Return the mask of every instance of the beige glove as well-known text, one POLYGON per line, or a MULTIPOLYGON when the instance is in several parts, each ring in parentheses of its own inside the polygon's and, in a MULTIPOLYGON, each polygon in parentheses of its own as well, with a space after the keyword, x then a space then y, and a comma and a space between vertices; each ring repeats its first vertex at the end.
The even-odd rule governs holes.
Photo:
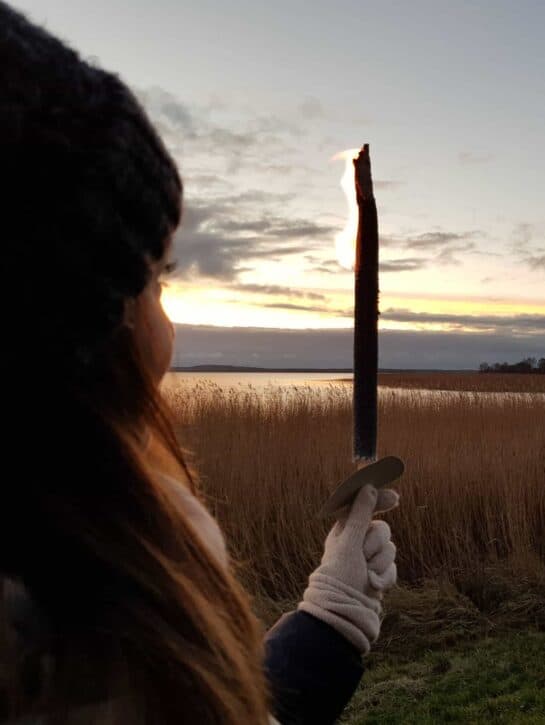
POLYGON ((371 521, 375 512, 390 510, 398 504, 398 495, 388 488, 378 491, 368 484, 362 488, 347 514, 336 523, 328 534, 320 566, 310 575, 308 586, 298 607, 335 628, 363 653, 367 653, 379 634, 382 592, 395 584, 397 573, 395 562, 396 549, 390 538, 391 534, 389 526, 384 521, 371 521))

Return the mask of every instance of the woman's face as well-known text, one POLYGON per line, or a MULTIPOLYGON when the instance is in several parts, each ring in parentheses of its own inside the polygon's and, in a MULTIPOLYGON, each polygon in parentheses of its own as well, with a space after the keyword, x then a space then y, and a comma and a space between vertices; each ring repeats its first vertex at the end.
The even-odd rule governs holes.
POLYGON ((169 244, 162 259, 151 264, 152 275, 146 287, 135 300, 133 321, 135 338, 139 351, 155 382, 159 383, 170 366, 172 357, 174 340, 174 327, 167 316, 161 302, 161 295, 163 284, 163 277, 173 270, 174 265, 170 259, 171 252, 169 244))

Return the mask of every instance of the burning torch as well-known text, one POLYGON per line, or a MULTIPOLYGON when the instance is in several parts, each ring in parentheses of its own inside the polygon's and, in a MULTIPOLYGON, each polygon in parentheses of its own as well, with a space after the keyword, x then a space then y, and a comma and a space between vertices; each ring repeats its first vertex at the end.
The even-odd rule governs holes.
POLYGON ((359 468, 349 478, 339 484, 322 509, 321 514, 326 515, 336 513, 350 502, 363 485, 370 484, 378 488, 389 484, 403 474, 404 466, 399 458, 391 456, 376 460, 377 424, 378 321, 379 275, 379 242, 377 209, 373 191, 369 146, 365 144, 361 150, 351 150, 339 153, 333 158, 346 160, 345 171, 341 183, 349 204, 349 215, 346 227, 336 238, 337 255, 341 264, 354 270, 354 322, 353 411, 353 459, 359 468))

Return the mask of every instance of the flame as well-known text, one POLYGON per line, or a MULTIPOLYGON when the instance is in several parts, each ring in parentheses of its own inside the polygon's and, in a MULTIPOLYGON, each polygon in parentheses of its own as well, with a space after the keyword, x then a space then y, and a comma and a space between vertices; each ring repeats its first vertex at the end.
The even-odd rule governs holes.
POLYGON ((335 244, 338 260, 341 266, 351 270, 354 268, 355 258, 356 242, 358 223, 358 208, 356 198, 354 180, 354 167, 352 161, 358 156, 360 149, 347 149, 334 155, 331 160, 345 160, 345 169, 340 184, 346 196, 348 207, 348 217, 345 228, 335 236, 335 244))

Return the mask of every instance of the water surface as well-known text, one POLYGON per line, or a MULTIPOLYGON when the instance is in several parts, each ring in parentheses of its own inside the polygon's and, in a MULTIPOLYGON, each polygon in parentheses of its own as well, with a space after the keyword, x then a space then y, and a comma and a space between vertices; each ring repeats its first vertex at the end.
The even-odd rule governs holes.
MULTIPOLYGON (((204 372, 183 371, 168 373, 164 380, 165 389, 171 390, 181 386, 193 387, 210 381, 224 391, 233 390, 243 392, 251 390, 267 396, 267 389, 283 388, 286 393, 299 391, 303 388, 309 388, 313 391, 326 393, 331 386, 351 393, 352 373, 304 372, 204 372)), ((457 391, 434 390, 411 388, 393 388, 378 386, 379 399, 388 399, 418 396, 422 404, 447 405, 462 397, 476 402, 493 401, 499 404, 506 403, 515 399, 545 401, 544 393, 457 391)))

